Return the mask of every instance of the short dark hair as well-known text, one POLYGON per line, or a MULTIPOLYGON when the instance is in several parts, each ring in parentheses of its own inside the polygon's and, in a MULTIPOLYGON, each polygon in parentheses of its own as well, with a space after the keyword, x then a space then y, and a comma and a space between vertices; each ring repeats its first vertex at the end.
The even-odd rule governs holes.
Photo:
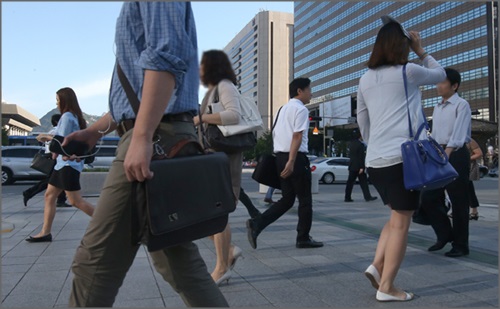
POLYGON ((451 68, 445 68, 446 75, 448 80, 450 81, 451 85, 452 86, 456 84, 458 84, 456 91, 457 93, 461 83, 461 76, 459 72, 455 69, 451 68))
POLYGON ((51 116, 51 123, 53 127, 54 125, 54 127, 58 125, 59 119, 60 121, 61 115, 59 114, 55 114, 51 116))
POLYGON ((221 80, 226 79, 230 80, 234 85, 237 85, 237 78, 228 56, 224 51, 220 50, 210 50, 204 52, 202 56, 201 63, 203 66, 203 75, 201 78, 201 82, 206 86, 210 84, 217 85, 221 80))
POLYGON ((289 90, 290 98, 294 98, 294 97, 298 96, 298 89, 304 90, 306 88, 311 85, 311 81, 309 78, 301 77, 302 78, 297 78, 292 81, 289 86, 289 90))
POLYGON ((408 39, 404 34, 399 24, 394 22, 390 22, 383 26, 378 32, 374 46, 367 65, 371 70, 386 65, 403 65, 407 63, 410 50, 410 43, 408 39))

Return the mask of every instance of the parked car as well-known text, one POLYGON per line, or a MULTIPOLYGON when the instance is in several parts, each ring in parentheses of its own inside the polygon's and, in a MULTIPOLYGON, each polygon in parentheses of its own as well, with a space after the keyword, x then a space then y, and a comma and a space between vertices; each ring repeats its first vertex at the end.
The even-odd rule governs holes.
POLYGON ((97 145, 96 148, 97 154, 96 152, 94 162, 85 165, 85 169, 97 169, 95 168, 104 169, 108 169, 111 167, 112 163, 116 156, 117 145, 106 145, 102 144, 104 145, 97 145))
POLYGON ((311 170, 313 174, 319 174, 321 182, 327 184, 331 184, 335 182, 346 182, 348 178, 349 174, 348 168, 350 159, 345 157, 332 157, 328 158, 318 158, 311 162, 311 170))
POLYGON ((30 168, 33 159, 36 153, 40 152, 44 152, 45 148, 41 146, 2 146, 1 150, 2 152, 2 185, 8 185, 13 183, 18 180, 39 180, 47 177, 45 174, 30 168))
POLYGON ((308 158, 310 162, 311 162, 317 159, 319 157, 315 155, 307 155, 308 158))
POLYGON ((499 177, 499 174, 498 167, 496 167, 492 168, 490 171, 489 169, 488 175, 491 177, 499 177))
POLYGON ((257 161, 243 161, 242 166, 242 167, 249 168, 253 168, 257 166, 257 161))

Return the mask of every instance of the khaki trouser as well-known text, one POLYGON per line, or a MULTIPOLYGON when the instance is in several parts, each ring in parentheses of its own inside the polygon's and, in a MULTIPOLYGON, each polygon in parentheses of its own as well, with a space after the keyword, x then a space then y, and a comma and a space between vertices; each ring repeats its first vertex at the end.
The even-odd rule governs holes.
MULTIPOLYGON (((104 184, 96 209, 74 258, 72 269, 74 276, 69 303, 70 307, 109 307, 113 305, 115 298, 127 272, 132 264, 140 245, 132 245, 131 238, 131 183, 127 181, 123 166, 123 162, 131 140, 132 131, 128 131, 121 139, 117 151, 117 155, 104 184)), ((155 267, 162 276, 180 295, 187 306, 198 307, 229 307, 227 302, 209 273, 196 245, 192 241, 184 244, 150 253, 155 267)), ((189 138, 197 140, 193 124, 185 122, 174 122, 172 123, 161 123, 158 133, 161 138, 159 143, 166 152, 180 139, 189 138)), ((185 149, 184 154, 192 153, 194 149, 185 149)), ((140 201, 145 192, 138 192, 140 201)), ((145 205, 135 205, 141 208, 145 205)), ((151 288, 156 288, 152 282, 151 288)))

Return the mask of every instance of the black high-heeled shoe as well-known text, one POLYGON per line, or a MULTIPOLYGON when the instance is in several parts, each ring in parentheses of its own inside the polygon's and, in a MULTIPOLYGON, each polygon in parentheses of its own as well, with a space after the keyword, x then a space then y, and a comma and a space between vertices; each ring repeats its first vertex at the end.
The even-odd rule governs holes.
POLYGON ((477 221, 479 217, 478 213, 474 214, 471 213, 469 216, 470 221, 471 220, 475 220, 477 221))

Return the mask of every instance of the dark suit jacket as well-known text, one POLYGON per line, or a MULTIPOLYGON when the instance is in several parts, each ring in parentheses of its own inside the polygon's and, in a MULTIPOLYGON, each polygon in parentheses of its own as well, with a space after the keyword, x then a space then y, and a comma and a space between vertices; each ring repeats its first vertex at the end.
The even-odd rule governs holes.
POLYGON ((356 139, 357 140, 352 140, 350 143, 350 153, 349 155, 350 159, 349 170, 352 171, 358 171, 365 168, 366 147, 365 146, 360 140, 356 139))

